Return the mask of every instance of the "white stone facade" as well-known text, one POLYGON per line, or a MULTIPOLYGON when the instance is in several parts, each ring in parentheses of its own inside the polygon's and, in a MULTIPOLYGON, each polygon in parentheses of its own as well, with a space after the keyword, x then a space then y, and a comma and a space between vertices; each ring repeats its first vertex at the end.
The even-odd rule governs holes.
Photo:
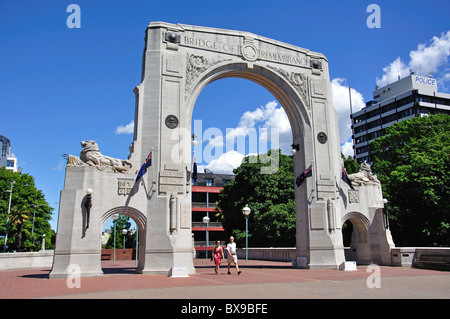
POLYGON ((349 186, 341 181, 342 165, 336 112, 333 107, 327 59, 321 54, 246 32, 155 22, 147 27, 141 84, 135 88, 136 102, 134 139, 127 162, 132 167, 126 172, 102 171, 97 166, 75 165, 66 168, 66 181, 61 196, 55 255, 51 278, 67 277, 67 267, 71 264, 79 265, 83 276, 101 275, 100 244, 102 224, 115 213, 127 214, 137 221, 140 235, 138 272, 148 274, 170 274, 172 269, 184 269, 190 274, 194 273, 192 252, 190 161, 191 153, 191 118, 195 101, 204 87, 213 81, 229 77, 237 77, 254 81, 269 90, 283 106, 290 121, 294 143, 300 146, 294 157, 295 177, 312 164, 314 173, 296 189, 297 256, 305 261, 304 267, 337 269, 345 262, 341 226, 348 218, 357 224, 359 257, 362 261, 390 264, 390 249, 393 245, 389 231, 383 224, 381 186, 358 186, 355 194, 348 195, 349 186), (134 184, 137 172, 147 156, 153 150, 152 165, 140 183, 134 184), (85 205, 87 188, 93 189, 92 207, 88 215, 85 205), (89 214, 89 229, 85 226, 89 214))

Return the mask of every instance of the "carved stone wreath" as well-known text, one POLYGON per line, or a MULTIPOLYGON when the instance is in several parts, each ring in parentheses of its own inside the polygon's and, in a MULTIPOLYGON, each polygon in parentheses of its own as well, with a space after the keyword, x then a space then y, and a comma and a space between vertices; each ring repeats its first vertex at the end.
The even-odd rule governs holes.
POLYGON ((301 73, 289 72, 283 69, 274 67, 270 65, 266 66, 270 68, 281 74, 297 91, 300 95, 308 108, 309 108, 309 101, 308 92, 307 77, 306 75, 301 73))
POLYGON ((191 54, 187 54, 186 72, 185 91, 187 92, 190 88, 194 81, 198 78, 200 74, 204 72, 209 68, 219 63, 230 60, 231 59, 223 59, 219 58, 211 60, 209 60, 203 56, 191 54))
POLYGON ((325 144, 327 141, 327 137, 326 133, 322 132, 319 132, 317 136, 318 141, 322 144, 325 144))
POLYGON ((178 118, 174 115, 168 115, 165 120, 165 122, 166 126, 170 129, 175 129, 178 125, 178 118))

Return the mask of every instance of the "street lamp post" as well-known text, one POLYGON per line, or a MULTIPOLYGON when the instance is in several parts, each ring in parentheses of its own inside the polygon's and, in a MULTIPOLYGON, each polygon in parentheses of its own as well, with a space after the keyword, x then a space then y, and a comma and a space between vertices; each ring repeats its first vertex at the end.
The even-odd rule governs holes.
POLYGON ((198 142, 195 140, 197 136, 194 134, 192 134, 191 137, 192 137, 192 141, 191 142, 192 146, 196 146, 198 142))
POLYGON ((206 244, 205 255, 205 259, 207 259, 208 258, 207 253, 209 241, 209 236, 207 226, 208 228, 208 224, 210 220, 211 219, 207 216, 206 216, 204 217, 203 218, 203 223, 205 223, 206 237, 206 244))
POLYGON ((248 263, 248 218, 251 212, 251 210, 248 206, 248 204, 242 209, 242 213, 244 214, 246 221, 246 263, 248 263))
POLYGON ((31 236, 32 240, 32 244, 33 246, 31 247, 34 247, 35 243, 34 236, 34 230, 35 218, 36 208, 41 206, 45 206, 45 204, 36 205, 36 203, 31 205, 35 206, 34 207, 33 217, 32 228, 31 236))
POLYGON ((123 249, 125 249, 125 239, 128 232, 128 231, 127 229, 123 229, 122 231, 123 237, 123 249))
POLYGON ((113 259, 115 263, 116 259, 116 221, 119 217, 119 214, 114 214, 112 217, 114 221, 113 224, 114 222, 114 242, 113 257, 114 255, 113 259))
POLYGON ((8 212, 6 223, 6 230, 4 243, 3 252, 6 252, 7 241, 8 233, 8 228, 9 218, 11 206, 12 192, 13 186, 15 182, 16 181, 12 181, 10 190, 5 191, 10 193, 8 212))
POLYGON ((136 245, 134 246, 136 246, 135 250, 136 248, 135 259, 136 259, 135 262, 136 268, 138 265, 138 235, 139 235, 138 231, 138 227, 136 224, 136 245))

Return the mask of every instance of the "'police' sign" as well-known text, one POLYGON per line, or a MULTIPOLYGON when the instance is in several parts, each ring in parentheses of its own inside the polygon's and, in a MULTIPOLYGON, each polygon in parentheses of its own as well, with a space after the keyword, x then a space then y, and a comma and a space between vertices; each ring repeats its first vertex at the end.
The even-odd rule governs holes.
POLYGON ((414 82, 417 83, 429 85, 434 86, 436 86, 436 79, 432 78, 423 77, 419 76, 414 76, 414 82))

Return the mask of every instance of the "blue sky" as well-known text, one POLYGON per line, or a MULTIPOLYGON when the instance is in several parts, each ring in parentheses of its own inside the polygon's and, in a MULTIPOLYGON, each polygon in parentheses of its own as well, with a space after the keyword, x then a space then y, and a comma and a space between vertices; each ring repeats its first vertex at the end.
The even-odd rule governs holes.
MULTIPOLYGON (((87 139, 97 140, 103 154, 126 159, 132 138, 131 134, 117 134, 117 128, 131 123, 134 118, 134 95, 132 91, 140 82, 142 56, 145 29, 150 21, 162 21, 247 31, 322 53, 328 58, 336 110, 340 113, 341 142, 345 143, 348 134, 344 126, 349 125, 347 104, 345 93, 351 85, 355 107, 360 107, 372 97, 372 91, 378 82, 387 81, 394 76, 419 65, 423 74, 433 69, 441 91, 450 91, 450 68, 448 62, 450 35, 450 2, 446 0, 424 1, 380 1, 376 0, 326 1, 164 1, 28 0, 14 1, 0 0, 0 134, 9 138, 23 172, 34 175, 38 188, 43 190, 49 203, 59 202, 59 193, 64 183, 64 163, 61 153, 80 154, 80 141, 87 139), (81 29, 69 29, 66 24, 67 6, 73 2, 81 7, 81 29), (372 3, 378 4, 381 10, 381 29, 371 29, 366 26, 367 6, 372 3)), ((224 131, 250 125, 265 126, 272 122, 283 123, 281 108, 270 93, 255 83, 239 79, 224 79, 208 85, 198 98, 194 111, 194 119, 201 120, 203 128, 216 127, 224 131)), ((56 204, 52 227, 56 230, 57 210, 56 204)), ((288 143, 288 129, 281 133, 288 143)))

